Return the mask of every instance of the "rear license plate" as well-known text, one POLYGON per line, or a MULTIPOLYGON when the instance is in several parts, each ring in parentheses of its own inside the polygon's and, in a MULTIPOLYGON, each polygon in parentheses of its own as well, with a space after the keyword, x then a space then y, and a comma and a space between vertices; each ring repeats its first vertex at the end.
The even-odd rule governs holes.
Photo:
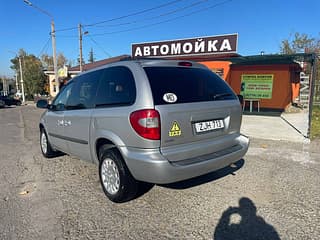
POLYGON ((201 133, 224 128, 224 124, 223 120, 210 120, 212 121, 207 121, 195 123, 194 126, 195 124, 196 133, 201 133))

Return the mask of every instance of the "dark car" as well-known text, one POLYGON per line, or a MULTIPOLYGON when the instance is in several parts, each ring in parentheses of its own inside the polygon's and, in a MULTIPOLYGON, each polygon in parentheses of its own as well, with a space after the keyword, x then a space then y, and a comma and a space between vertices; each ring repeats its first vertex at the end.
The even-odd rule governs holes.
POLYGON ((5 102, 1 100, 0 101, 0 108, 4 108, 5 106, 5 102))
POLYGON ((9 106, 13 105, 20 106, 21 104, 21 100, 8 97, 9 96, 0 96, 0 100, 2 100, 5 104, 5 105, 9 106))

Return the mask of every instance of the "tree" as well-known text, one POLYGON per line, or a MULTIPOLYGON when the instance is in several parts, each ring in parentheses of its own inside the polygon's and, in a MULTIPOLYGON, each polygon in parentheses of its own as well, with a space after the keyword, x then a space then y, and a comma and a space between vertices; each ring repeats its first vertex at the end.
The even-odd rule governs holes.
MULTIPOLYGON (((282 41, 280 48, 280 52, 283 54, 307 53, 316 53, 319 57, 320 51, 320 38, 315 38, 310 36, 306 34, 301 34, 297 32, 297 33, 294 34, 294 39, 292 40, 286 39, 282 41)), ((317 80, 319 83, 320 79, 320 64, 318 63, 316 67, 317 69, 317 80)), ((310 65, 306 70, 307 73, 310 74, 310 65)))
MULTIPOLYGON (((294 39, 290 41, 291 40, 286 39, 282 41, 280 48, 280 52, 283 54, 307 53, 314 53, 318 55, 318 58, 317 65, 315 66, 317 74, 316 75, 316 79, 315 84, 319 86, 320 86, 320 66, 319 61, 320 61, 319 57, 320 51, 320 39, 319 37, 315 38, 310 36, 306 34, 295 33, 294 38, 294 39)), ((316 102, 316 99, 320 99, 320 93, 319 88, 315 87, 314 98, 316 102)), ((309 63, 304 71, 308 74, 312 73, 311 72, 311 68, 309 63)))
POLYGON ((48 55, 49 54, 43 54, 41 57, 41 61, 43 65, 44 68, 47 69, 53 69, 53 57, 48 55))
POLYGON ((88 61, 89 63, 93 63, 95 60, 93 50, 91 47, 91 51, 89 53, 89 57, 88 61))
POLYGON ((24 86, 25 92, 27 99, 32 99, 32 96, 37 93, 44 93, 44 88, 46 81, 46 77, 43 72, 43 68, 42 63, 40 59, 31 54, 26 53, 23 49, 20 49, 19 54, 20 55, 10 60, 13 65, 10 67, 15 70, 19 76, 18 75, 18 79, 20 79, 20 74, 19 57, 21 58, 22 64, 23 74, 24 86))
POLYGON ((67 59, 62 53, 59 53, 57 57, 57 64, 58 68, 65 67, 63 66, 67 65, 68 60, 67 59))
MULTIPOLYGON (((43 65, 44 68, 49 69, 53 69, 53 57, 48 55, 49 54, 43 54, 41 57, 41 61, 43 65)), ((57 58, 57 66, 58 68, 62 68, 63 66, 67 65, 68 60, 67 59, 62 53, 58 53, 57 58)))
MULTIPOLYGON (((80 65, 80 57, 78 57, 77 60, 77 64, 80 65)), ((82 65, 86 64, 85 63, 83 56, 82 59, 82 65)))
POLYGON ((308 53, 314 52, 319 54, 320 52, 320 40, 319 38, 317 39, 310 36, 306 34, 301 34, 297 32, 297 33, 294 34, 294 39, 292 40, 286 39, 281 42, 280 51, 283 54, 288 54, 303 53, 307 52, 308 53))

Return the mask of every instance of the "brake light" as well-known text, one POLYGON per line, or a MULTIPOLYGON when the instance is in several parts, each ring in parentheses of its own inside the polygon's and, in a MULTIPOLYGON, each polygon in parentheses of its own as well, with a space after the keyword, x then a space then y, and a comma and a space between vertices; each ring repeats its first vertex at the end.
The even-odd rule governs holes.
POLYGON ((130 116, 130 121, 131 125, 133 128, 141 137, 152 140, 160 140, 160 117, 159 112, 153 109, 145 109, 143 110, 139 110, 131 113, 130 116))
POLYGON ((192 66, 192 63, 190 62, 179 62, 178 64, 179 66, 190 67, 192 66))

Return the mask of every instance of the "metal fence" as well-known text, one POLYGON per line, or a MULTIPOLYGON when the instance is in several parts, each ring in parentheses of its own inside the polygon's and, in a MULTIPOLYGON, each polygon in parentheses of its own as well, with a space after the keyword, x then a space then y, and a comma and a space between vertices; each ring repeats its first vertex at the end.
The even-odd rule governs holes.
POLYGON ((315 83, 314 94, 313 105, 320 106, 320 81, 318 81, 315 83))

